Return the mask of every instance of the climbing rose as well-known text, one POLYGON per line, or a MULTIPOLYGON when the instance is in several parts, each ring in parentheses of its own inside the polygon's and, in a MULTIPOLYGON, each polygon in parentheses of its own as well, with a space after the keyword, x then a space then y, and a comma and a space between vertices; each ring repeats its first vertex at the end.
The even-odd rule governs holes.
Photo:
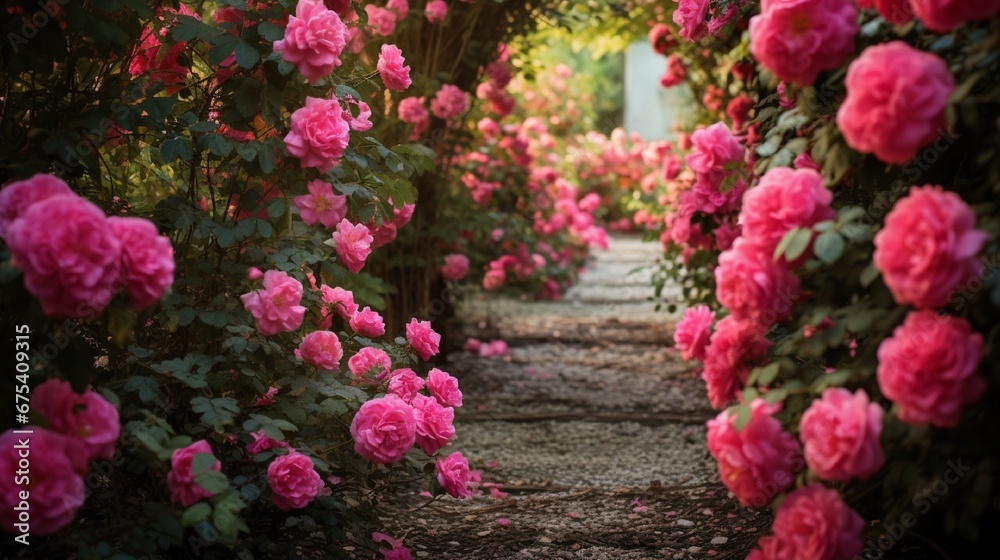
POLYGON ((727 125, 723 122, 719 122, 707 127, 698 130, 691 135, 692 152, 686 156, 685 161, 691 170, 695 172, 698 182, 718 186, 730 172, 729 167, 734 164, 743 162, 746 150, 733 135, 727 125))
POLYGON ((345 195, 338 195, 333 193, 333 185, 319 179, 315 179, 307 183, 308 194, 295 197, 293 201, 298 209, 303 221, 308 225, 312 225, 318 222, 327 228, 333 228, 347 216, 347 199, 345 195))
POLYGON ((701 378, 706 382, 709 400, 714 408, 720 409, 739 397, 752 368, 765 362, 766 353, 772 344, 765 337, 758 326, 739 321, 730 315, 717 322, 715 331, 711 336, 709 345, 704 349, 704 365, 701 378))
POLYGON ((673 337, 676 346, 681 352, 682 359, 687 360, 697 359, 701 360, 705 358, 705 349, 708 344, 716 314, 704 305, 699 305, 686 310, 681 321, 676 326, 673 337))
POLYGON ((436 462, 437 480, 449 495, 458 498, 470 498, 478 494, 480 475, 477 471, 470 471, 467 459, 459 451, 444 457, 438 458, 436 462))
POLYGON ((51 378, 34 388, 31 395, 31 408, 43 416, 49 429, 66 436, 73 442, 81 442, 82 446, 73 446, 83 449, 86 463, 101 458, 109 460, 113 457, 121 426, 117 409, 101 395, 88 388, 81 394, 74 391, 69 383, 61 379, 51 378))
POLYGON ((432 396, 440 403, 445 406, 449 406, 457 408, 462 406, 463 402, 463 396, 459 388, 457 379, 445 372, 437 368, 433 368, 428 372, 427 379, 427 387, 432 396))
POLYGON ((912 187, 908 195, 897 202, 886 218, 885 227, 875 235, 874 265, 882 274, 886 284, 899 304, 912 304, 919 308, 933 308, 945 306, 956 289, 982 274, 983 265, 977 257, 988 238, 988 234, 975 228, 975 213, 956 193, 944 190, 939 186, 912 187))
POLYGON ((420 390, 425 386, 425 381, 420 377, 410 368, 400 368, 391 372, 388 387, 388 392, 396 395, 406 402, 411 403, 417 395, 420 390))
POLYGON ((283 140, 290 155, 300 158, 301 168, 313 167, 324 173, 337 166, 349 141, 350 125, 343 117, 343 110, 336 99, 323 99, 307 96, 305 106, 292 113, 290 130, 283 140))
POLYGON ((506 275, 504 271, 500 269, 491 269, 485 273, 483 280, 483 286, 485 290, 492 291, 500 288, 506 280, 506 275))
POLYGON ((354 302, 353 293, 340 287, 332 288, 326 285, 320 287, 323 303, 337 313, 344 319, 350 319, 358 309, 358 305, 354 302))
POLYGON ((174 281, 175 264, 173 248, 169 238, 159 234, 155 225, 147 219, 129 217, 110 217, 107 222, 108 227, 118 239, 121 247, 122 267, 122 283, 133 308, 140 310, 150 307, 160 300, 174 281))
POLYGON ((469 108, 469 95, 456 86, 449 84, 444 84, 432 100, 430 106, 431 112, 437 117, 443 119, 450 119, 464 114, 469 108))
POLYGON ((648 34, 648 38, 655 52, 661 55, 667 55, 669 51, 677 48, 678 43, 670 27, 663 23, 656 23, 650 30, 648 34))
POLYGON ((365 10, 368 16, 368 23, 374 30, 377 35, 384 37, 391 35, 395 30, 397 18, 395 14, 390 10, 370 4, 365 6, 365 10))
POLYGON ((383 43, 377 64, 377 68, 384 84, 388 89, 396 91, 403 91, 409 87, 412 82, 410 78, 410 67, 403 65, 405 60, 400 49, 396 45, 384 44, 383 43))
POLYGON ((272 492, 272 502, 280 509, 284 511, 303 508, 312 502, 324 485, 321 477, 316 471, 312 462, 309 457, 290 448, 288 454, 278 457, 268 466, 267 473, 268 484, 272 492))
POLYGON ((845 82, 847 94, 837 113, 836 121, 848 145, 861 153, 871 153, 884 163, 901 164, 913 159, 920 149, 934 141, 945 128, 945 111, 950 97, 955 88, 955 81, 944 60, 933 54, 917 50, 901 40, 869 47, 849 66, 845 82))
POLYGON ((429 123, 429 114, 427 110, 424 106, 424 98, 411 97, 400 100, 398 107, 398 116, 401 121, 407 123, 414 125, 412 137, 419 136, 427 127, 429 123))
POLYGON ((858 9, 852 0, 762 0, 761 13, 749 19, 750 52, 762 65, 773 72, 779 79, 792 82, 801 86, 809 86, 814 83, 819 72, 839 68, 854 51, 854 42, 859 28, 857 21, 858 9))
POLYGON ((371 252, 371 245, 374 240, 367 227, 363 224, 353 224, 345 218, 337 226, 336 230, 332 235, 332 240, 325 243, 333 245, 344 266, 353 273, 357 274, 364 266, 367 258, 371 252))
POLYGON ((0 238, 6 238, 7 232, 14 221, 24 214, 35 203, 60 195, 75 195, 69 186, 62 180, 52 175, 39 173, 28 179, 11 182, 0 190, 0 238))
POLYGON ((372 128, 373 124, 370 120, 372 113, 371 109, 368 104, 362 101, 355 100, 352 96, 349 95, 344 99, 346 106, 343 110, 343 117, 349 124, 351 130, 362 132, 372 128), (355 118, 351 109, 351 105, 358 106, 358 114, 355 118))
POLYGON ((307 308, 300 305, 303 288, 301 282, 289 276, 285 271, 270 270, 264 273, 263 284, 264 288, 241 296, 245 309, 254 316, 258 329, 263 336, 270 336, 282 332, 288 332, 298 329, 302 322, 307 308))
POLYGON ((416 442, 427 455, 432 455, 447 445, 455 435, 454 420, 454 408, 442 406, 433 398, 422 395, 416 395, 412 402, 414 418, 416 423, 416 442))
POLYGON ((748 239, 744 237, 736 240, 731 248, 720 255, 715 273, 717 297, 718 301, 727 308, 736 319, 747 319, 766 327, 791 317, 794 305, 801 292, 799 279, 780 264, 773 260, 772 252, 761 248, 748 239))
POLYGON ((413 446, 415 442, 416 427, 412 407, 397 396, 390 394, 383 397, 370 400, 362 404, 351 423, 350 430, 355 443, 355 449, 358 454, 374 463, 385 464, 398 462, 413 446))
POLYGON ((708 31, 706 17, 709 6, 709 0, 678 0, 678 5, 673 14, 673 21, 681 27, 679 34, 688 40, 694 42, 700 41, 708 31))
MULTIPOLYGON (((195 481, 195 474, 193 470, 193 462, 196 455, 201 454, 212 454, 212 450, 208 442, 203 439, 197 441, 186 447, 175 449, 171 457, 171 469, 167 478, 168 486, 171 492, 171 501, 187 507, 205 498, 212 497, 212 493, 205 489, 195 481)), ((207 470, 221 471, 221 462, 217 460, 207 470)))
POLYGON ((338 337, 333 331, 322 330, 310 333, 304 337, 295 354, 304 361, 318 369, 332 371, 337 369, 343 356, 343 349, 338 337))
POLYGON ((385 351, 371 347, 363 347, 353 356, 349 359, 348 364, 349 369, 355 376, 360 377, 364 375, 375 368, 375 376, 379 378, 383 377, 391 368, 391 359, 385 351))
POLYGON ((726 110, 726 114, 732 122, 732 128, 735 130, 742 130, 746 124, 749 118, 749 112, 754 106, 754 101, 747 94, 742 94, 730 100, 727 105, 726 110))
POLYGON ((445 263, 441 268, 441 272, 443 277, 448 280, 455 281, 460 280, 467 275, 469 267, 469 259, 464 255, 456 253, 444 256, 445 263))
POLYGON ((749 404, 751 411, 749 422, 739 431, 735 427, 736 414, 729 410, 723 411, 714 419, 708 421, 707 441, 710 452, 719 464, 721 480, 743 505, 760 508, 768 504, 774 496, 791 486, 802 462, 796 438, 783 430, 780 422, 772 416, 780 409, 780 404, 770 405, 760 398, 756 398, 749 404))
POLYGON ((877 403, 870 402, 866 393, 860 389, 854 394, 844 388, 829 388, 824 391, 821 399, 813 401, 809 408, 802 416, 800 424, 800 438, 803 442, 805 459, 810 469, 824 480, 847 482, 853 478, 866 479, 879 470, 885 462, 885 457, 880 441, 883 411, 877 403))
POLYGON ((367 305, 363 310, 357 311, 351 318, 349 322, 350 327, 358 334, 368 337, 377 337, 382 336, 385 332, 385 328, 383 320, 380 314, 372 310, 367 305))
POLYGON ((21 503, 20 492, 27 490, 26 486, 14 482, 18 479, 14 474, 19 468, 19 442, 27 440, 30 450, 30 532, 34 535, 50 535, 60 530, 72 523, 85 500, 85 485, 78 468, 74 468, 72 456, 73 451, 68 438, 45 429, 33 426, 31 434, 14 434, 12 430, 6 430, 0 437, 0 471, 6 474, 0 478, 0 528, 9 533, 21 533, 14 527, 19 521, 20 512, 14 509, 21 503))
POLYGON ((393 209, 393 223, 396 228, 402 228, 410 222, 415 211, 415 203, 405 203, 402 207, 393 209))
POLYGON ((408 0, 388 0, 386 4, 386 8, 395 13, 397 22, 405 18, 409 10, 408 0))
POLYGON ((763 537, 759 541, 762 551, 753 551, 759 555, 747 557, 763 560, 793 560, 807 557, 816 560, 843 560, 858 558, 863 548, 861 534, 866 524, 860 515, 844 503, 837 491, 814 483, 789 493, 778 510, 772 526, 772 535, 763 537))
POLYGON ((434 24, 443 22, 446 19, 448 11, 448 4, 443 0, 432 0, 426 4, 425 12, 428 22, 434 24))
POLYGON ((912 0, 858 0, 858 6, 862 8, 876 8, 881 15, 887 20, 895 24, 900 25, 911 21, 913 17, 913 9, 911 6, 912 0))
POLYGON ((284 441, 279 441, 269 437, 262 429, 255 432, 251 432, 254 441, 246 445, 246 450, 251 455, 256 455, 264 451, 279 448, 288 448, 289 444, 284 441))
POLYGON ((740 217, 744 238, 762 249, 765 253, 772 254, 786 233, 796 228, 808 228, 819 222, 832 219, 836 214, 831 206, 832 194, 823 184, 823 179, 819 172, 811 169, 794 170, 786 167, 776 167, 764 174, 757 186, 747 191, 744 197, 740 217))
POLYGON ((439 347, 442 336, 433 330, 429 321, 419 321, 413 317, 410 322, 406 326, 406 339, 410 345, 420 356, 425 361, 439 352, 439 347))
POLYGON ((340 57, 346 45, 346 27, 336 12, 327 9, 322 0, 299 0, 296 9, 296 14, 289 17, 288 22, 283 39, 274 42, 274 52, 281 52, 283 60, 296 65, 301 73, 311 84, 330 74, 341 62, 340 57))
POLYGON ((687 77, 685 65, 680 57, 676 55, 667 56, 665 73, 661 76, 660 81, 661 87, 668 88, 680 85, 687 77))
POLYGON ((976 21, 991 18, 1000 10, 1000 0, 909 0, 911 7, 917 18, 921 20, 927 28, 938 33, 946 33, 968 21, 976 21))
POLYGON ((100 209, 76 194, 54 196, 31 205, 9 227, 6 240, 16 266, 22 270, 26 290, 39 300, 46 315, 55 318, 83 318, 103 312, 119 289, 121 260, 121 245, 100 209))
POLYGON ((949 428, 958 425, 964 405, 978 400, 984 392, 988 383, 978 373, 983 347, 983 336, 973 331, 966 319, 947 315, 939 315, 931 310, 911 311, 902 324, 894 330, 892 337, 883 340, 878 350, 877 380, 882 393, 898 407, 898 417, 905 422, 913 424, 929 423, 938 427, 949 428))

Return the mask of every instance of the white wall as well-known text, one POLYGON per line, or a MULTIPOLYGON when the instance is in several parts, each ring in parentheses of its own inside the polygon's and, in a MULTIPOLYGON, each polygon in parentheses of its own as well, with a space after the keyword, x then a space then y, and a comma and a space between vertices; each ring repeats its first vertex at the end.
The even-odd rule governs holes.
POLYGON ((625 94, 624 127, 627 132, 638 132, 645 140, 675 140, 675 135, 672 129, 677 119, 677 111, 681 109, 685 99, 691 96, 686 84, 667 89, 663 88, 658 81, 666 68, 666 57, 655 53, 647 39, 635 43, 628 49, 625 59, 625 94))

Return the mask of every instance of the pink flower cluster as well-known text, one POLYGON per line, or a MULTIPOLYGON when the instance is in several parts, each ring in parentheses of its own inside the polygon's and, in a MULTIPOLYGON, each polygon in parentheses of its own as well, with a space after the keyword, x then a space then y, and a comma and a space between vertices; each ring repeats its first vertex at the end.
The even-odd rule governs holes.
POLYGON ((468 94, 456 86, 449 84, 445 84, 440 88, 431 101, 430 106, 430 110, 436 117, 446 120, 458 117, 464 114, 468 111, 470 102, 468 94))
POLYGON ((844 503, 837 491, 818 484, 812 484, 789 493, 778 510, 772 526, 772 535, 762 537, 759 541, 760 550, 755 550, 748 556, 747 560, 789 560, 802 557, 805 552, 813 559, 843 559, 858 558, 863 548, 861 534, 865 527, 864 518, 844 503))

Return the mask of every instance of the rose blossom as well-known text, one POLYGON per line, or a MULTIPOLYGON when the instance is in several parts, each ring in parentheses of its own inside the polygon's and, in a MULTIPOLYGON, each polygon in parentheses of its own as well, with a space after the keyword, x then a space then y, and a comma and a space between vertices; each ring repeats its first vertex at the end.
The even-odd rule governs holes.
POLYGON ((429 115, 427 110, 424 106, 424 98, 410 97, 400 100, 397 111, 400 121, 415 125, 411 138, 417 137, 426 129, 429 124, 429 115))
POLYGON ((425 381, 420 377, 410 368, 400 368, 391 372, 389 384, 387 389, 389 393, 394 394, 406 402, 411 403, 417 395, 420 390, 425 386, 425 381))
POLYGON ((665 73, 661 76, 660 81, 661 87, 668 88, 680 85, 687 77, 686 68, 681 58, 676 55, 667 56, 665 73))
POLYGON ((433 397, 440 403, 445 406, 449 406, 457 408, 462 406, 462 400, 463 396, 459 388, 457 379, 445 372, 437 368, 433 368, 428 372, 426 386, 433 397))
POLYGON ((351 423, 350 430, 355 443, 355 449, 358 454, 374 463, 385 464, 398 462, 415 444, 416 426, 412 407, 397 396, 389 394, 383 397, 366 401, 360 408, 351 423))
POLYGON ((900 40, 868 47, 849 67, 845 81, 847 95, 837 112, 836 122, 849 146, 862 153, 872 153, 881 161, 891 164, 902 164, 912 159, 920 149, 934 141, 945 128, 945 113, 949 99, 955 88, 955 81, 944 60, 933 54, 917 50, 900 40))
POLYGON ((396 15, 390 10, 371 4, 366 4, 365 9, 368 16, 368 25, 372 27, 376 35, 386 37, 394 33, 396 25, 396 15))
POLYGON ((958 26, 968 21, 976 21, 991 18, 1000 10, 1000 0, 909 0, 910 5, 917 18, 921 20, 927 28, 938 33, 946 33, 958 26))
POLYGON ((754 551, 747 559, 756 558, 763 560, 790 560, 804 557, 829 560, 858 558, 863 548, 861 534, 866 525, 864 519, 856 512, 845 504, 836 490, 814 483, 788 494, 778 510, 772 526, 772 535, 763 537, 759 541, 762 551, 754 551))
POLYGON ((336 99, 323 99, 307 96, 305 106, 296 110, 292 115, 290 131, 283 139, 290 154, 300 159, 301 168, 313 167, 324 173, 337 166, 349 141, 350 125, 343 117, 343 110, 336 99))
POLYGON ((488 291, 493 291, 498 289, 502 286, 506 279, 506 273, 501 269, 491 269, 486 272, 483 279, 483 288, 488 291))
POLYGON ((442 275, 446 280, 457 281, 462 279, 467 275, 469 267, 469 259, 465 255, 454 253, 444 256, 444 264, 440 268, 442 275))
POLYGON ((259 430, 250 434, 253 438, 253 442, 247 444, 246 449, 249 454, 256 455, 262 452, 278 448, 289 448, 288 442, 276 440, 267 436, 264 430, 259 430))
POLYGON ((682 359, 687 360, 697 359, 701 360, 705 358, 705 349, 708 344, 716 314, 705 305, 699 305, 686 310, 681 321, 676 326, 673 337, 676 346, 681 352, 682 359))
POLYGON ((386 4, 387 9, 395 13, 397 22, 398 22, 405 18, 409 11, 409 7, 408 0, 388 0, 386 4))
POLYGON ((913 0, 858 0, 858 6, 862 8, 876 8, 881 15, 887 20, 896 25, 902 25, 912 20, 913 16, 913 9, 910 4, 913 0))
POLYGON ((343 110, 343 117, 348 123, 351 130, 362 132, 372 128, 373 124, 370 120, 372 113, 371 109, 368 104, 362 101, 355 100, 352 96, 348 95, 344 100, 346 105, 343 110), (350 106, 357 106, 358 110, 358 114, 355 118, 350 106))
POLYGON ((410 86, 412 82, 410 78, 410 67, 403 65, 405 60, 400 49, 396 45, 382 44, 380 53, 377 64, 377 68, 384 84, 388 89, 396 91, 404 91, 410 86))
POLYGON ((31 395, 31 408, 43 416, 49 429, 82 443, 81 449, 85 450, 86 463, 101 458, 110 460, 114 456, 115 447, 120 431, 119 414, 115 406, 100 395, 88 388, 81 394, 75 392, 67 381, 51 378, 34 388, 31 395))
POLYGON ((402 205, 402 207, 393 207, 393 223, 396 228, 401 228, 408 224, 411 220, 415 211, 415 203, 407 203, 402 205))
POLYGON ((358 305, 354 302, 353 293, 340 287, 332 288, 324 284, 320 289, 324 305, 324 313, 328 313, 325 306, 330 306, 331 309, 339 314, 344 319, 350 319, 358 309, 358 305))
POLYGON ((450 119, 464 114, 469 108, 469 95, 456 86, 449 84, 444 84, 431 101, 430 106, 431 112, 437 117, 441 119, 450 119))
POLYGON ((744 237, 735 241, 733 247, 721 254, 715 273, 717 300, 728 308, 735 318, 749 320, 766 327, 791 317, 795 301, 800 297, 800 280, 780 264, 773 261, 773 251, 764 250, 744 237))
POLYGON ((333 228, 347 216, 347 196, 334 194, 333 185, 319 179, 307 182, 308 194, 295 197, 293 201, 298 209, 303 221, 308 225, 312 225, 318 222, 327 228, 333 228))
POLYGON ((718 122, 708 127, 697 130, 691 136, 692 152, 686 156, 685 161, 691 170, 695 172, 698 182, 716 185, 720 184, 726 176, 730 174, 729 166, 736 163, 742 163, 746 152, 745 148, 732 134, 728 126, 723 122, 718 122))
POLYGON ((467 460, 459 451, 444 457, 438 458, 436 462, 437 480, 449 495, 458 498, 470 498, 479 493, 478 489, 481 475, 478 471, 471 471, 467 460))
POLYGON ((885 462, 885 456, 880 442, 883 412, 878 403, 871 403, 866 393, 860 389, 854 394, 844 388, 828 388, 823 393, 821 399, 813 401, 809 408, 802 416, 800 424, 800 438, 803 442, 805 459, 810 469, 825 480, 846 482, 853 478, 866 479, 879 470, 885 462))
POLYGON ((723 411, 714 419, 708 421, 707 441, 710 452, 719 464, 721 480, 743 505, 759 508, 764 507, 773 497, 793 484, 795 475, 801 466, 800 450, 795 437, 782 429, 781 422, 772 416, 780 409, 780 404, 770 405, 759 397, 750 402, 751 414, 748 422, 741 431, 735 428, 736 415, 730 410, 723 411))
POLYGON ((746 124, 749 117, 749 112, 754 106, 754 102, 747 94, 742 94, 730 100, 727 105, 726 110, 726 114, 731 120, 733 124, 732 127, 735 130, 742 130, 746 124))
POLYGON ((678 43, 670 27, 662 23, 656 23, 650 30, 648 34, 648 38, 653 48, 654 52, 661 55, 667 55, 669 51, 677 48, 678 43))
POLYGON ((0 478, 0 527, 8 533, 21 533, 14 526, 24 521, 19 519, 20 512, 14 509, 22 502, 20 494, 27 491, 27 486, 14 482, 19 480, 14 474, 19 468, 19 461, 23 461, 18 452, 19 442, 29 441, 31 466, 30 473, 30 532, 35 535, 47 535, 55 533, 72 523, 85 500, 85 483, 71 457, 73 451, 68 438, 42 428, 32 426, 30 435, 14 434, 12 430, 6 430, 0 437, 0 471, 6 474, 0 478))
POLYGON ((427 21, 433 24, 440 23, 446 19, 448 11, 448 4, 443 0, 432 0, 427 3, 425 10, 427 21))
POLYGON ((264 273, 263 283, 264 289, 251 292, 240 296, 246 310, 253 315, 259 331, 265 336, 269 336, 282 332, 288 332, 298 329, 301 325, 307 308, 300 305, 303 289, 301 282, 289 276, 286 272, 275 270, 270 270, 264 273))
POLYGON ((346 44, 346 27, 336 12, 327 9, 322 0, 299 0, 296 9, 296 15, 289 17, 288 22, 283 39, 274 42, 273 50, 281 53, 284 61, 295 64, 304 77, 312 84, 330 74, 341 62, 340 57, 346 44))
POLYGON ((391 359, 385 351, 371 347, 363 347, 353 356, 348 361, 348 366, 351 372, 357 377, 361 377, 370 371, 375 367, 375 376, 379 378, 383 377, 391 368, 391 359))
POLYGON ((767 351, 772 343, 766 339, 758 326, 739 321, 731 315, 724 318, 717 323, 715 331, 711 336, 709 345, 705 348, 702 378, 706 383, 709 401, 714 408, 720 409, 739 397, 752 368, 765 362, 767 351))
MULTIPOLYGON (((194 481, 198 473, 193 472, 193 462, 196 455, 201 454, 207 454, 212 455, 212 450, 208 442, 203 439, 197 441, 186 447, 175 449, 171 456, 171 469, 167 478, 168 486, 171 492, 171 502, 187 507, 205 498, 211 497, 213 494, 194 481)), ((221 471, 221 462, 216 460, 207 470, 221 471)))
POLYGON ((437 354, 438 355, 441 336, 433 330, 429 321, 419 321, 413 317, 410 322, 406 325, 406 339, 410 345, 424 361, 437 354))
POLYGON ((447 445, 455 435, 454 420, 454 408, 442 406, 433 398, 422 395, 416 395, 412 402, 414 418, 416 423, 416 442, 427 455, 432 455, 447 445))
POLYGON ((296 352, 301 359, 320 370, 332 371, 337 369, 343 356, 343 349, 338 337, 335 333, 327 330, 313 331, 304 337, 296 352))
POLYGON ((956 426, 960 420, 963 406, 979 399, 986 390, 987 382, 978 372, 983 350, 983 336, 973 331, 967 320, 957 317, 937 314, 930 310, 911 311, 902 324, 895 329, 891 337, 883 340, 878 350, 877 381, 884 396, 897 404, 899 420, 913 424, 929 423, 939 427, 948 428, 956 426))
POLYGON ((150 307, 159 301, 174 282, 175 265, 173 248, 169 238, 159 234, 155 225, 148 220, 140 218, 114 216, 107 219, 107 225, 119 241, 121 247, 122 267, 122 283, 134 309, 140 310, 150 307))
POLYGON ((358 334, 368 337, 377 337, 382 336, 385 332, 385 328, 383 320, 380 314, 374 311, 367 305, 363 310, 355 312, 349 321, 350 328, 358 334))
POLYGON ((845 0, 763 0, 761 4, 761 14, 752 17, 749 22, 750 52, 765 67, 773 72, 779 79, 792 82, 802 86, 809 86, 814 83, 819 72, 839 68, 854 51, 855 36, 858 32, 858 10, 854 2, 845 0))
POLYGON ((27 211, 29 207, 38 202, 60 195, 75 195, 69 186, 62 180, 52 175, 42 173, 38 173, 28 179, 12 182, 0 189, 0 238, 6 238, 7 232, 13 222, 27 211))
POLYGON ((956 289, 982 274, 983 265, 977 257, 988 238, 988 233, 975 229, 976 218, 973 211, 956 193, 944 190, 939 186, 926 185, 922 187, 913 187, 905 198, 898 200, 886 218, 885 227, 875 235, 874 265, 882 274, 886 284, 899 304, 913 304, 919 308, 933 308, 945 306, 956 289))
POLYGON ((272 492, 272 502, 280 509, 284 511, 303 508, 313 501, 324 485, 322 480, 309 457, 292 449, 286 455, 277 457, 268 467, 267 472, 268 484, 272 492))
POLYGON ((381 560, 412 560, 412 556, 410 550, 406 547, 402 545, 402 539, 395 539, 382 533, 376 532, 372 532, 372 539, 374 543, 387 543, 392 549, 379 549, 379 553, 383 556, 381 560))
POLYGON ((356 275, 364 266, 367 258, 371 252, 371 245, 374 240, 367 227, 363 224, 353 224, 345 218, 337 226, 336 230, 332 235, 332 239, 325 243, 333 245, 344 266, 356 275))
POLYGON ((709 0, 678 0, 678 5, 673 14, 673 21, 681 27, 679 34, 690 41, 697 42, 701 40, 708 31, 706 17, 709 6, 709 0))
POLYGON ((743 204, 740 214, 743 236, 748 241, 760 247, 765 253, 772 254, 786 233, 796 228, 808 228, 819 222, 835 218, 835 213, 831 206, 832 193, 823 186, 823 176, 812 168, 795 170, 785 167, 776 167, 764 174, 756 187, 748 190, 743 198, 743 204))

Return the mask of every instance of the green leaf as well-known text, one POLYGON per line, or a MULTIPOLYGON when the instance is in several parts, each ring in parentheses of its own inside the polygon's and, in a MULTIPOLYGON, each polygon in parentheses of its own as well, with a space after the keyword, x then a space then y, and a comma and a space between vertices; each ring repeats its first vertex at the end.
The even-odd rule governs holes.
POLYGON ((257 230, 260 235, 265 238, 270 238, 273 233, 273 227, 269 221, 262 219, 256 219, 257 230))
POLYGON ((160 150, 161 157, 165 163, 170 163, 180 158, 186 161, 190 161, 192 157, 191 151, 184 140, 180 138, 172 138, 164 141, 161 145, 160 150))
POLYGON ((188 42, 195 38, 205 41, 209 41, 215 36, 223 32, 219 29, 205 23, 200 20, 190 16, 178 14, 174 16, 176 20, 171 29, 171 34, 174 40, 180 42, 188 42))
POLYGON ((749 404, 744 404, 733 407, 730 411, 730 414, 735 416, 733 423, 734 428, 738 431, 741 431, 748 424, 751 417, 752 410, 749 404))
POLYGON ((235 45, 235 56, 237 64, 242 67, 248 69, 253 68, 260 59, 260 54, 255 47, 246 41, 241 41, 235 45))
POLYGON ((225 474, 219 471, 209 470, 197 474, 194 478, 194 482, 213 495, 217 494, 224 491, 229 488, 229 481, 225 474))
POLYGON ((772 362, 766 366, 755 368, 748 379, 748 384, 769 386, 776 378, 780 371, 780 364, 776 362, 772 362))
POLYGON ((812 237, 812 231, 804 228, 796 228, 785 250, 784 255, 788 261, 793 261, 802 256, 809 247, 812 237))
POLYGON ((258 151, 258 162, 263 173, 270 173, 274 170, 276 162, 276 151, 271 143, 262 142, 259 146, 258 151))
POLYGON ((871 263, 863 269, 859 277, 859 281, 863 287, 867 288, 877 279, 880 273, 873 263, 871 263))
POLYGON ((211 515, 212 509, 208 503, 204 502, 197 502, 185 510, 184 514, 182 515, 181 522, 184 527, 190 527, 196 525, 201 522, 206 520, 211 515))
POLYGON ((252 161, 256 159, 258 152, 258 143, 254 141, 252 142, 238 142, 234 144, 237 153, 246 161, 252 161))
POLYGON ((199 147, 207 147, 212 154, 219 157, 226 157, 233 151, 234 147, 231 140, 219 134, 212 133, 201 136, 198 140, 199 147))
POLYGON ((128 379, 124 386, 124 390, 128 392, 137 392, 140 399, 143 403, 149 403, 154 401, 159 394, 159 385, 153 378, 146 376, 133 376, 128 379))
POLYGON ((197 453, 192 460, 192 473, 196 475, 209 470, 216 463, 217 459, 210 453, 197 453))
POLYGON ((815 242, 814 249, 816 256, 823 262, 827 264, 831 264, 837 261, 843 253, 845 246, 844 238, 837 232, 832 230, 821 233, 817 238, 815 242))
POLYGON ((337 183, 335 186, 339 192, 347 196, 354 196, 356 195, 368 199, 374 199, 374 195, 368 188, 356 183, 337 183))
POLYGON ((257 29, 258 33, 265 41, 273 43, 274 42, 283 39, 286 30, 282 27, 270 22, 263 22, 258 25, 257 29))

